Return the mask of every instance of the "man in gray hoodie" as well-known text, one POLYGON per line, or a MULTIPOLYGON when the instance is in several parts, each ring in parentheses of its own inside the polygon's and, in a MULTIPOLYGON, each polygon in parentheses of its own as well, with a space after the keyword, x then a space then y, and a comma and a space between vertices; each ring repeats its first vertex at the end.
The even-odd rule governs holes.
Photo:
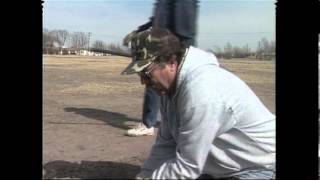
POLYGON ((161 110, 162 122, 158 132, 156 141, 152 148, 149 156, 145 162, 136 178, 141 179, 194 179, 206 175, 214 178, 237 179, 272 179, 275 175, 275 117, 262 103, 246 83, 233 74, 220 67, 216 57, 212 54, 191 46, 186 48, 182 46, 177 37, 168 30, 164 29, 149 29, 139 33, 132 39, 133 59, 132 63, 122 72, 126 74, 138 73, 141 79, 141 83, 154 90, 161 96, 161 110))

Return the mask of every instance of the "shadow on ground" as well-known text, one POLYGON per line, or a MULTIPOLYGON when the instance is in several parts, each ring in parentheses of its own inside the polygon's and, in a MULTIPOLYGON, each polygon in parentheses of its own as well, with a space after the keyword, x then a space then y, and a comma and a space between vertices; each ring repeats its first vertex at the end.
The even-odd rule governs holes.
POLYGON ((62 178, 85 179, 134 179, 135 175, 139 173, 140 167, 136 165, 133 165, 119 162, 105 161, 81 161, 81 163, 74 163, 66 161, 55 161, 49 162, 43 166, 44 172, 43 178, 46 179, 62 178))
POLYGON ((125 122, 130 121, 139 122, 142 120, 127 117, 127 115, 115 112, 112 112, 98 109, 88 108, 81 108, 71 107, 67 107, 63 109, 67 112, 74 112, 74 113, 82 115, 88 118, 99 120, 107 124, 118 128, 125 129, 125 130, 129 129, 128 125, 125 124, 125 122))

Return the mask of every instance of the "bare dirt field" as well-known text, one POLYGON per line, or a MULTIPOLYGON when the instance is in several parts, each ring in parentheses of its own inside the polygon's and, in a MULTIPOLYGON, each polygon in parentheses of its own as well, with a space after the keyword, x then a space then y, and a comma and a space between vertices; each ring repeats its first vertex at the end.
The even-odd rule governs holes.
MULTIPOLYGON (((140 122, 144 89, 136 75, 124 76, 119 74, 130 61, 130 59, 116 56, 98 57, 70 56, 49 56, 43 55, 43 179, 95 179, 134 178, 147 155, 155 139, 155 136, 129 137, 124 135, 127 129, 133 127, 140 122)), ((275 66, 273 61, 258 61, 242 59, 235 60, 220 60, 221 64, 244 80, 253 90, 271 111, 275 114, 275 66)))

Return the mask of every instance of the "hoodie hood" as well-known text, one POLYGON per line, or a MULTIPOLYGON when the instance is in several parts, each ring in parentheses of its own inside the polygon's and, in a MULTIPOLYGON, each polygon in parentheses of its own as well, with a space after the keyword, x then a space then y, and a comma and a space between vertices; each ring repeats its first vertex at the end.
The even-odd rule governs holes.
POLYGON ((183 59, 182 60, 178 69, 178 75, 176 85, 176 93, 183 82, 187 74, 191 73, 193 71, 199 67, 205 65, 210 65, 219 66, 219 63, 216 57, 213 53, 207 52, 198 48, 196 48, 192 46, 188 47, 190 48, 187 48, 183 59))

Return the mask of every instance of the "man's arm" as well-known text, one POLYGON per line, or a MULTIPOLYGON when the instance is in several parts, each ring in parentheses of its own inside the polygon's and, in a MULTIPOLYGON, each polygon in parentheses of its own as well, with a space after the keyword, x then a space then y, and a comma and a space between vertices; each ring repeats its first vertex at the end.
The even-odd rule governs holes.
POLYGON ((170 132, 170 130, 168 124, 169 123, 167 119, 166 120, 165 103, 166 99, 162 99, 161 102, 161 106, 160 108, 162 120, 161 121, 161 125, 159 129, 158 128, 158 132, 155 144, 153 145, 149 156, 141 168, 141 172, 137 175, 139 176, 146 177, 151 177, 152 172, 162 164, 170 160, 175 158, 175 154, 176 144, 170 132))

